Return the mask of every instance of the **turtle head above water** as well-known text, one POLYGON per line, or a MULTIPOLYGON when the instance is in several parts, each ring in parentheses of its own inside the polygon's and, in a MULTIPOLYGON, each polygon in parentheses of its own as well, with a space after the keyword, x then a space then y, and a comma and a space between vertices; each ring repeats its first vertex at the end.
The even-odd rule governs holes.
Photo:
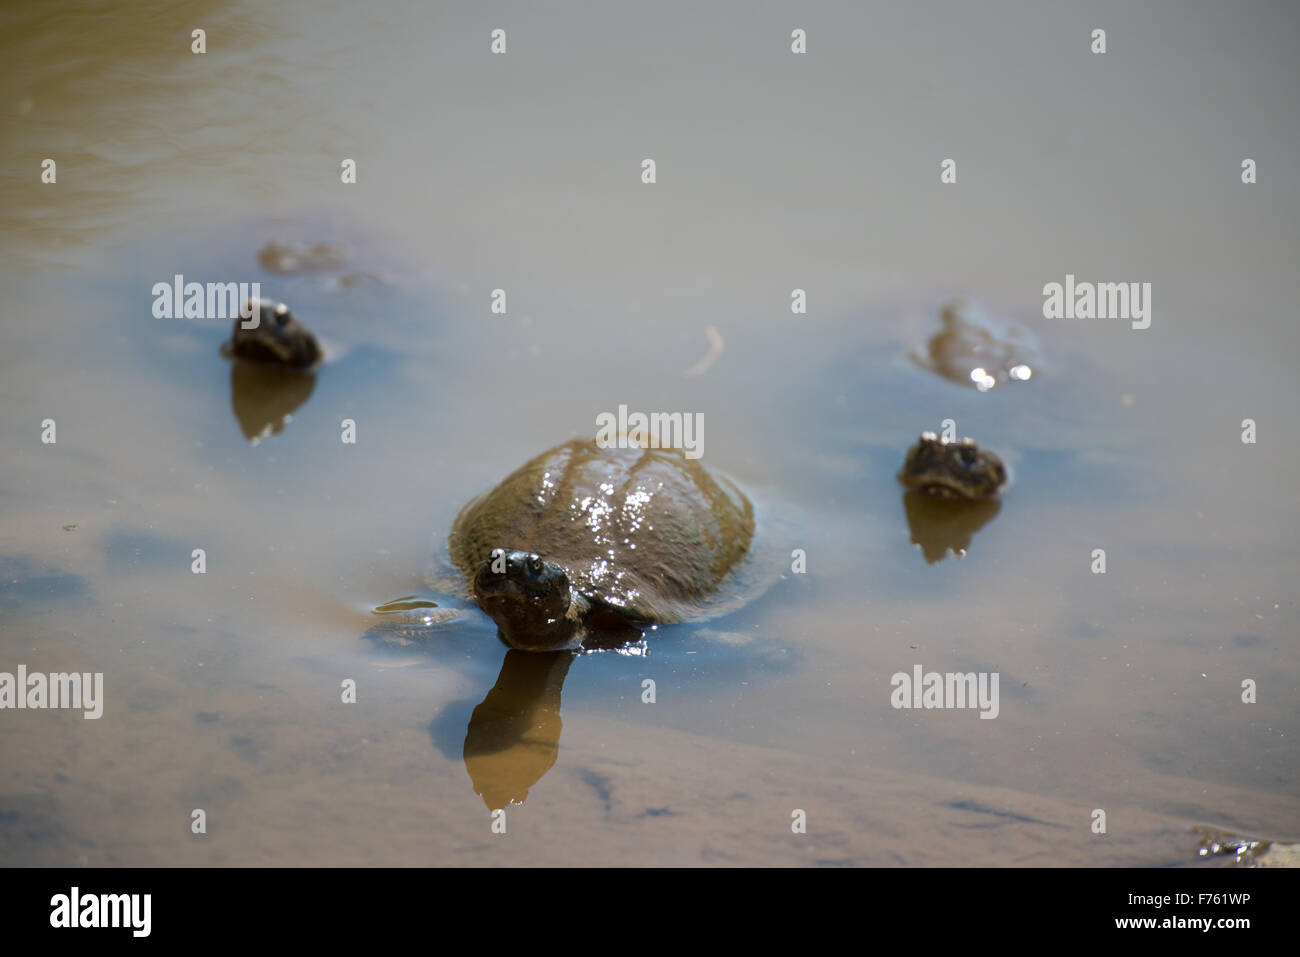
POLYGON ((230 346, 233 355, 252 360, 298 368, 308 368, 321 360, 322 352, 314 335, 296 319, 285 304, 264 299, 249 299, 244 306, 244 315, 235 319, 230 346))
POLYGON ((899 480, 906 486, 940 497, 954 499, 981 499, 996 495, 1007 482, 1007 472, 999 456, 991 451, 982 449, 971 439, 965 438, 956 442, 943 441, 932 432, 921 433, 918 443, 909 450, 905 463, 899 474, 899 480))
POLYGON ((565 568, 530 552, 495 549, 490 557, 481 564, 473 580, 473 588, 478 605, 498 624, 503 639, 512 647, 532 651, 551 651, 575 646, 581 639, 578 627, 583 602, 575 596, 565 568))

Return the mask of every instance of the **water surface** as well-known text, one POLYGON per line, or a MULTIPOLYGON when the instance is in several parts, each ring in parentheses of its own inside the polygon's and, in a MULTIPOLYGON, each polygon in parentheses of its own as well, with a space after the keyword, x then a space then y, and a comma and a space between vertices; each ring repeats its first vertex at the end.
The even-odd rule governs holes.
MULTIPOLYGON (((0 345, 0 670, 104 671, 104 718, 54 711, 0 712, 0 861, 28 864, 1180 864, 1194 861, 1193 823, 1298 839, 1295 452, 1297 330, 1289 281, 1297 253, 1295 13, 1284 6, 1114 5, 1086 17, 1057 6, 911 4, 903 11, 843 5, 587 5, 483 11, 475 4, 137 4, 110 19, 72 2, 7 12, 0 69, 4 136, 0 345), (737 478, 775 516, 781 550, 804 549, 808 564, 732 617, 653 633, 645 656, 584 655, 563 675, 562 708, 538 710, 535 737, 493 765, 493 747, 465 740, 507 657, 482 614, 408 645, 367 639, 378 603, 411 594, 433 598, 447 531, 464 501, 619 407, 705 414, 705 463, 737 478), (252 444, 236 416, 241 374, 218 350, 229 323, 153 318, 151 286, 178 273, 198 281, 261 281, 327 340, 333 360, 297 387, 289 422, 252 444), (962 557, 929 562, 915 543, 895 471, 914 436, 947 418, 1006 457, 1016 482, 962 557), (972 296, 1035 331, 1053 368, 1028 384, 980 394, 938 379, 907 360, 950 295, 972 296), (1041 287, 1065 277, 1153 283, 1152 326, 1041 319, 1041 287), (890 675, 924 669, 1001 673, 1000 716, 890 708, 890 675), (256 253, 270 240, 339 241, 359 282, 260 270, 256 253), (528 789, 497 836, 488 812, 511 787, 528 789), (707 352, 711 325, 726 345, 705 373, 686 375, 707 352), (1111 53, 1086 52, 1094 19, 1108 27, 1111 53), (806 57, 787 52, 794 25, 811 36, 806 57), (508 30, 508 55, 488 54, 490 29, 508 30), (1260 183, 1240 185, 1241 157, 1259 161, 1260 183), (939 186, 938 164, 956 157, 958 184, 939 186), (809 315, 789 314, 794 287, 809 291, 809 315), (208 30, 208 54, 188 52, 193 28, 208 30), (57 158, 58 184, 39 182, 43 157, 57 158), (358 161, 358 184, 339 184, 342 159, 358 161), (659 182, 640 183, 642 158, 657 159, 659 182), (192 809, 208 812, 208 834, 190 834, 192 809), (1259 443, 1241 444, 1242 419, 1258 421, 1259 443), (1093 548, 1107 550, 1107 575, 1089 572, 1093 548), (790 834, 794 808, 808 812, 808 835, 790 834), (488 311, 493 289, 507 290, 507 314, 488 311), (1089 830, 1094 808, 1108 812, 1107 836, 1089 830), (1259 682, 1258 704, 1241 703, 1245 678, 1259 682), (57 444, 39 442, 45 418, 57 421, 57 444), (191 574, 192 549, 206 550, 207 573, 191 574), (356 445, 340 442, 342 420, 357 422, 356 445), (357 681, 357 703, 339 702, 344 679, 357 681)), ((554 674, 524 672, 546 704, 554 674)))

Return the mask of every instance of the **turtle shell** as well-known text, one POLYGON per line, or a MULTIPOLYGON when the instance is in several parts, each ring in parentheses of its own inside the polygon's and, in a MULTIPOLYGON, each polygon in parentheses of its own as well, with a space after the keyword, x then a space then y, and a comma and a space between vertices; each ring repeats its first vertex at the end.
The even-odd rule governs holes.
POLYGON ((494 488, 466 505, 456 520, 449 542, 452 561, 471 578, 495 548, 533 552, 566 569, 571 586, 597 608, 614 608, 633 620, 666 623, 710 617, 740 604, 748 597, 746 560, 755 539, 754 505, 734 483, 676 449, 600 448, 591 438, 575 438, 531 459, 494 488))

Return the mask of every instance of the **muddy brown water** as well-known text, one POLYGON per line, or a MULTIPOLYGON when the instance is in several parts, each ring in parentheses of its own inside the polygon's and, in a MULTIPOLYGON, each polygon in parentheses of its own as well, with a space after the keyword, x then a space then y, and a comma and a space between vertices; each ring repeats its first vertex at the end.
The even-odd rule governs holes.
POLYGON ((1078 20, 1061 12, 936 5, 916 14, 810 7, 810 54, 788 54, 789 15, 737 5, 685 9, 510 13, 508 55, 486 53, 491 22, 469 4, 430 15, 378 4, 364 19, 347 5, 141 5, 107 22, 72 4, 8 12, 0 65, 5 134, 0 392, 0 671, 103 671, 106 702, 99 721, 68 711, 0 710, 0 861, 11 864, 475 864, 491 863, 1193 864, 1199 824, 1280 840, 1300 839, 1296 626, 1296 325, 1289 276, 1297 255, 1295 13, 1268 7, 1249 19, 1186 4, 1110 10, 1111 54, 1088 56, 1078 20), (373 640, 374 606, 406 594, 443 599, 426 581, 463 502, 617 407, 704 413, 706 463, 733 476, 779 516, 783 550, 804 549, 808 566, 729 618, 652 633, 644 653, 513 664, 481 613, 411 643, 373 640), (261 281, 325 339, 332 361, 288 392, 219 355, 228 322, 154 319, 150 287, 179 273, 196 281, 261 281), (1010 462, 1016 479, 995 514, 917 545, 896 471, 914 435, 949 418, 1010 462), (940 380, 907 360, 954 293, 1032 328, 1053 371, 983 395, 940 380), (1065 277, 1153 282, 1153 325, 1042 319, 1041 287, 1065 277), (890 675, 923 669, 1001 674, 999 716, 891 708, 890 675), (256 253, 271 239, 341 242, 358 282, 261 270, 256 253), (712 325, 725 347, 703 374, 686 375, 708 351, 712 325), (489 808, 512 799, 506 835, 492 834, 489 808), (970 539, 965 558, 941 557, 946 534, 970 539), (1242 156, 1260 161, 1260 184, 1238 183, 1242 156), (939 160, 958 159, 957 185, 938 186, 939 160), (249 442, 259 415, 275 417, 281 431, 249 442), (792 288, 809 290, 809 315, 790 316, 792 288), (193 27, 208 29, 208 54, 188 52, 193 27), (342 158, 358 160, 357 185, 337 181, 342 158), (658 159, 659 183, 639 183, 643 157, 658 159), (58 160, 57 185, 39 183, 43 157, 58 160), (488 311, 492 289, 507 289, 506 315, 488 311), (1090 573, 1092 549, 1107 550, 1107 574, 1090 573), (1242 419, 1258 421, 1259 442, 1241 443, 1242 419), (792 810, 807 811, 808 834, 791 834, 792 810), (190 833, 193 808, 206 810, 207 834, 190 833), (1241 702, 1242 680, 1258 681, 1258 703, 1241 702), (357 422, 356 445, 340 442, 341 420, 357 422), (192 549, 206 550, 206 574, 191 574, 192 549), (57 443, 40 442, 42 420, 57 421, 57 443), (1108 834, 1091 833, 1095 808, 1107 811, 1108 834))

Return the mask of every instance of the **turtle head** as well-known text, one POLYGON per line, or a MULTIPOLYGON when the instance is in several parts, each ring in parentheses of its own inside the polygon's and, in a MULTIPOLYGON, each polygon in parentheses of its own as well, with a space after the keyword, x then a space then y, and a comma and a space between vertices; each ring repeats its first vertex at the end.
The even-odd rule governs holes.
POLYGON ((478 605, 498 624, 503 638, 511 647, 533 651, 550 651, 574 646, 580 638, 577 627, 578 609, 574 607, 573 593, 567 573, 563 567, 534 553, 494 549, 490 557, 482 563, 474 577, 473 588, 478 605))
POLYGON ((235 319, 230 347, 234 354, 243 358, 301 368, 312 366, 322 358, 322 352, 314 335, 296 319, 285 304, 262 299, 248 299, 240 317, 235 319))
POLYGON ((932 432, 923 432, 917 444, 909 452, 898 479, 906 486, 941 498, 971 500, 994 497, 1007 484, 1008 474, 999 456, 990 450, 982 449, 969 437, 956 442, 945 441, 932 432))

